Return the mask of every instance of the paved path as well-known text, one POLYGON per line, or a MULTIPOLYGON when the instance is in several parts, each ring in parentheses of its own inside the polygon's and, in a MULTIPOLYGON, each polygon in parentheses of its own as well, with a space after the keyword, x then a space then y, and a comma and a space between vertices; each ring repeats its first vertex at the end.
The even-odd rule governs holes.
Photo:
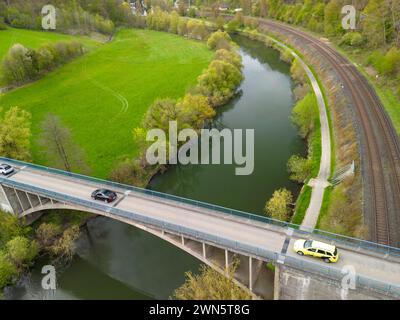
POLYGON ((281 47, 288 51, 300 62, 310 81, 318 103, 319 115, 321 126, 321 156, 319 172, 317 177, 310 180, 308 184, 312 189, 312 193, 309 205, 306 211, 302 224, 303 229, 310 231, 316 227, 324 195, 325 188, 330 185, 328 181, 331 173, 331 140, 328 115, 327 114, 326 106, 322 91, 314 75, 308 66, 295 52, 284 44, 271 37, 266 36, 281 47))

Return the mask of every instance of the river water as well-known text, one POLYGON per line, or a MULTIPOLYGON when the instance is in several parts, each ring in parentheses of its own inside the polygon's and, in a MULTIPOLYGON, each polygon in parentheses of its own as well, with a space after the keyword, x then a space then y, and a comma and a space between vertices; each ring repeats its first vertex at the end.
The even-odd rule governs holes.
MULTIPOLYGON (((219 109, 215 125, 219 128, 242 129, 255 129, 254 173, 248 176, 235 176, 236 165, 197 165, 175 166, 162 175, 156 176, 151 182, 149 188, 160 191, 254 213, 261 214, 266 201, 277 188, 285 187, 297 194, 299 190, 297 186, 289 181, 286 164, 291 154, 304 152, 305 147, 290 120, 290 115, 294 102, 291 92, 293 83, 290 78, 290 66, 279 59, 279 53, 256 41, 239 36, 234 39, 240 46, 243 59, 245 81, 241 85, 240 94, 227 105, 219 109)), ((44 259, 37 262, 30 275, 20 281, 20 284, 6 290, 5 298, 12 299, 159 299, 168 298, 174 290, 184 282, 184 273, 189 270, 196 272, 200 264, 196 259, 166 242, 139 229, 102 217, 89 220, 87 227, 78 243, 76 256, 70 265, 62 270, 57 270, 57 290, 51 291, 41 289, 41 268, 48 262, 44 259)))

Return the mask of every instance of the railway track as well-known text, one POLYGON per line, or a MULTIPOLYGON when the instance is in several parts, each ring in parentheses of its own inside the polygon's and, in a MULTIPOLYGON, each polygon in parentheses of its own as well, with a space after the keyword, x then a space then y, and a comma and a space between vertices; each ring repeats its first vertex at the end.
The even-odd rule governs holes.
POLYGON ((369 185, 364 183, 364 188, 369 188, 368 192, 371 196, 364 200, 364 211, 369 211, 375 224, 370 226, 372 240, 382 244, 396 246, 400 246, 400 146, 398 136, 388 116, 374 90, 362 74, 344 57, 332 48, 317 39, 298 30, 283 24, 266 20, 260 19, 260 25, 276 31, 282 32, 297 37, 309 45, 313 46, 331 65, 339 75, 344 86, 352 100, 359 123, 360 132, 365 142, 365 152, 362 156, 364 170, 363 174, 368 176, 369 185))

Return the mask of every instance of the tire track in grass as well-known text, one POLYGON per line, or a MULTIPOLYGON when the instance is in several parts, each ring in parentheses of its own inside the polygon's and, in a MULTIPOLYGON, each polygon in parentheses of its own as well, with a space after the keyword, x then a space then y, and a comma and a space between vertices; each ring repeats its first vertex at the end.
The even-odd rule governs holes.
POLYGON ((102 90, 107 92, 109 93, 118 100, 121 104, 121 108, 119 112, 111 119, 111 121, 115 121, 118 117, 127 112, 129 108, 129 103, 127 99, 121 94, 117 92, 111 88, 96 80, 91 77, 87 71, 87 63, 85 63, 84 66, 84 73, 86 74, 88 81, 89 81, 94 85, 102 90))

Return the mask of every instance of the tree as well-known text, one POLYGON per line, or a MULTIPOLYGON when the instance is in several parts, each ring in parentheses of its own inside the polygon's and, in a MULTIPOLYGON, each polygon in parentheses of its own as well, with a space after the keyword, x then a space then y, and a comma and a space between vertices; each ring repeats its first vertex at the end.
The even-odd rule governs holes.
POLYGON ((60 231, 60 230, 59 226, 52 223, 41 223, 39 227, 36 230, 36 238, 42 248, 46 248, 50 246, 54 240, 56 236, 60 231))
POLYGON ((324 30, 327 35, 335 35, 340 33, 342 29, 341 22, 341 7, 342 7, 339 2, 339 0, 332 0, 325 6, 325 10, 324 14, 325 18, 324 23, 324 30))
POLYGON ((185 273, 186 279, 185 283, 173 292, 173 298, 179 300, 250 300, 251 296, 233 282, 233 277, 235 268, 230 268, 227 272, 227 276, 224 275, 205 265, 200 265, 200 274, 195 275, 191 272, 185 273))
POLYGON ((198 79, 198 83, 197 90, 202 94, 208 97, 210 102, 214 106, 220 106, 227 102, 234 94, 237 87, 243 79, 243 77, 239 69, 233 65, 225 61, 218 60, 214 60, 198 79))
POLYGON ((18 275, 18 271, 16 267, 8 258, 6 253, 2 251, 0 251, 0 289, 4 288, 5 286, 10 284, 14 278, 18 275))
POLYGON ((362 23, 363 34, 368 41, 369 46, 374 47, 378 47, 387 43, 387 38, 386 21, 388 17, 387 7, 384 6, 384 0, 369 0, 368 4, 363 11, 364 19, 362 23))
POLYGON ((75 249, 75 241, 80 237, 80 231, 79 226, 73 225, 64 231, 62 237, 57 240, 49 249, 52 254, 60 259, 65 261, 69 261, 72 259, 75 249))
POLYGON ((209 105, 207 97, 200 95, 193 95, 189 93, 182 100, 178 101, 176 107, 178 111, 178 125, 185 128, 192 128, 196 130, 204 127, 206 120, 211 119, 215 116, 216 113, 214 109, 209 105))
POLYGON ((30 152, 30 141, 31 133, 30 129, 31 123, 31 114, 17 107, 11 107, 5 114, 3 119, 0 118, 0 156, 26 161, 29 161, 31 157, 30 152))
POLYGON ((43 151, 51 165, 57 168, 72 172, 73 171, 81 173, 88 173, 89 169, 85 162, 84 152, 72 141, 70 130, 62 125, 60 119, 56 116, 52 114, 48 114, 42 124, 42 131, 39 143, 42 147, 43 151))
POLYGON ((207 41, 207 45, 210 49, 214 50, 223 49, 231 50, 231 49, 233 45, 231 38, 227 32, 219 30, 211 34, 207 41))
POLYGON ((0 211, 0 246, 4 246, 8 241, 15 237, 19 236, 23 236, 27 235, 30 230, 30 228, 22 226, 18 218, 14 215, 0 211))
POLYGON ((34 56, 33 51, 26 48, 20 44, 14 44, 9 50, 2 63, 3 75, 5 81, 9 84, 19 84, 27 81, 32 79, 36 76, 37 72, 34 67, 34 56))
POLYGON ((317 103, 315 97, 312 93, 308 93, 305 97, 296 104, 292 111, 292 121, 297 125, 299 129, 299 133, 302 138, 306 138, 314 131, 316 120, 318 116, 318 110, 317 103))
POLYGON ((243 66, 242 63, 242 59, 240 55, 235 52, 224 49, 220 49, 218 50, 217 50, 215 55, 214 60, 221 60, 229 63, 233 65, 238 69, 240 70, 243 66))
POLYGON ((12 262, 19 267, 25 267, 29 266, 38 253, 39 249, 38 245, 36 241, 32 241, 25 237, 18 236, 7 242, 6 246, 9 257, 12 262))
POLYGON ((292 194, 288 189, 282 188, 283 189, 276 190, 273 194, 272 198, 267 202, 265 208, 265 212, 272 218, 284 221, 288 221, 291 215, 291 211, 290 205, 292 204, 293 198, 292 194))
POLYGON ((311 172, 312 167, 312 163, 310 159, 304 158, 298 155, 293 155, 289 160, 287 166, 288 170, 290 174, 290 179, 297 182, 302 183, 308 178, 311 172))

